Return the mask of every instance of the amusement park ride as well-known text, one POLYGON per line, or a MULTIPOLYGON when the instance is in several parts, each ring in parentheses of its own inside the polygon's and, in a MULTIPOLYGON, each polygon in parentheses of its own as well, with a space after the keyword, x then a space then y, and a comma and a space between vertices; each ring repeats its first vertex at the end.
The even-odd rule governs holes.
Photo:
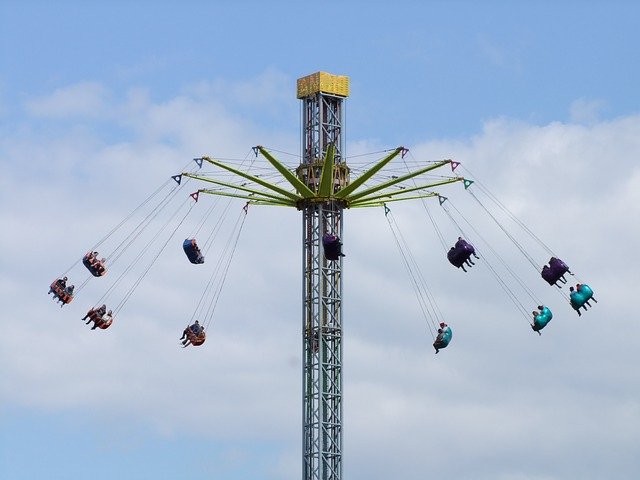
MULTIPOLYGON (((429 305, 433 300, 423 287, 424 280, 406 245, 387 204, 393 202, 436 198, 444 209, 449 200, 431 189, 460 181, 467 191, 475 182, 454 173, 460 163, 450 160, 422 162, 398 175, 383 175, 384 169, 395 159, 403 159, 409 150, 401 146, 391 150, 354 178, 345 154, 344 103, 349 94, 349 78, 320 72, 299 79, 297 83, 297 97, 302 103, 302 136, 301 161, 295 170, 288 167, 262 146, 252 148, 256 158, 259 153, 278 174, 267 174, 244 161, 237 166, 205 156, 194 160, 199 168, 206 164, 217 168, 213 174, 186 171, 174 176, 162 188, 170 189, 106 258, 98 259, 97 247, 104 243, 144 206, 150 206, 157 197, 159 189, 90 250, 81 260, 92 275, 76 289, 70 284, 66 275, 79 261, 52 283, 49 291, 63 305, 70 303, 92 277, 103 277, 128 248, 172 200, 188 180, 209 183, 211 188, 201 188, 191 195, 193 202, 184 216, 115 308, 107 312, 105 300, 141 258, 137 255, 84 317, 94 324, 93 328, 108 328, 172 238, 202 194, 241 199, 247 202, 233 228, 223 252, 217 256, 217 264, 182 338, 183 346, 204 344, 206 330, 218 301, 245 219, 248 205, 294 207, 302 213, 302 233, 303 433, 303 480, 340 480, 342 476, 343 429, 342 414, 343 255, 342 244, 345 208, 383 207, 410 276, 423 313, 432 319, 435 353, 451 342, 452 330, 436 312, 429 316, 429 305), (434 176, 433 171, 450 167, 453 176, 434 176)), ((449 250, 447 257, 452 265, 463 270, 486 258, 482 252, 476 250, 450 212, 446 210, 462 234, 449 250)), ((501 286, 538 334, 554 316, 548 306, 536 301, 538 309, 531 314, 511 288, 491 269, 501 286)), ((570 268, 546 247, 552 255, 550 263, 542 268, 522 249, 513 236, 509 235, 548 284, 563 287, 570 268)), ((203 265, 212 236, 200 248, 193 235, 181 244, 190 263, 203 265)), ((586 309, 594 293, 586 284, 578 284, 576 290, 572 286, 568 298, 574 310, 586 309)), ((181 210, 182 204, 160 231, 164 231, 181 210)), ((198 230, 208 223, 210 209, 198 230)), ((222 215, 230 210, 227 202, 222 215)))

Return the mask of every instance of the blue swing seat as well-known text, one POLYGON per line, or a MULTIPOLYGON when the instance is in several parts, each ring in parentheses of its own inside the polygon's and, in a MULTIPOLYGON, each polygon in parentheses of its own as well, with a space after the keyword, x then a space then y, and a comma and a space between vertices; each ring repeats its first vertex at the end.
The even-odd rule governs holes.
POLYGON ((183 249, 189 260, 192 264, 204 264, 204 257, 201 252, 196 243, 196 239, 185 239, 183 243, 183 249))

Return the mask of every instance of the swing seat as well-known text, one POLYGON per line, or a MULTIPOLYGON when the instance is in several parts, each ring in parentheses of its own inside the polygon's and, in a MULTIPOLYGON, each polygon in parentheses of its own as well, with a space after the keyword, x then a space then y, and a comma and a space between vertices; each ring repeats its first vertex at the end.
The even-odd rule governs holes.
POLYGON ((574 310, 579 310, 585 304, 588 299, 583 295, 578 292, 574 292, 576 291, 570 293, 570 303, 574 310))
POLYGON ((545 265, 542 270, 541 275, 544 280, 548 283, 553 286, 569 271, 569 267, 561 260, 554 257, 552 257, 549 262, 549 265, 545 265))
POLYGON ((204 343, 206 339, 206 335, 204 329, 202 328, 199 333, 194 332, 189 326, 185 331, 187 337, 193 346, 199 346, 204 343))
POLYGON ((455 245, 451 248, 447 254, 447 257, 450 263, 458 268, 462 267, 467 260, 475 253, 475 248, 470 244, 463 239, 457 241, 455 245))
POLYGON ((547 307, 543 307, 542 312, 535 317, 533 330, 538 331, 544 328, 549 322, 553 317, 551 310, 547 307))
POLYGON ((103 330, 108 328, 113 322, 113 317, 108 315, 100 315, 96 309, 91 309, 88 313, 89 320, 93 322, 95 326, 103 330), (108 317, 105 321, 105 316, 108 317))
POLYGON ((586 284, 580 284, 579 289, 578 287, 578 292, 585 296, 587 300, 591 299, 593 296, 593 290, 586 284))
POLYGON ((333 234, 324 234, 322 241, 325 258, 333 261, 337 260, 342 256, 344 256, 341 249, 342 245, 340 241, 339 237, 333 234))
POLYGON ((97 327, 104 330, 111 326, 111 325, 113 322, 113 317, 110 317, 106 320, 104 320, 104 316, 98 324, 97 327))
POLYGON ((570 302, 572 307, 576 310, 578 310, 585 305, 587 301, 593 297, 593 292, 588 285, 582 284, 578 290, 570 293, 570 302))
POLYGON ((452 338, 452 332, 451 327, 447 326, 443 328, 441 333, 439 333, 433 345, 437 349, 442 349, 448 346, 452 338))
POLYGON ((91 255, 92 252, 88 252, 83 258, 82 262, 85 267, 90 271, 93 276, 97 277, 104 276, 107 272, 103 262, 91 255))
POLYGON ((62 304, 69 304, 73 299, 73 294, 69 294, 69 292, 65 288, 58 284, 56 279, 50 286, 49 293, 53 293, 54 298, 61 301, 62 304))
POLYGON ((204 264, 204 257, 196 243, 196 239, 185 239, 183 243, 183 249, 187 257, 192 264, 204 264))

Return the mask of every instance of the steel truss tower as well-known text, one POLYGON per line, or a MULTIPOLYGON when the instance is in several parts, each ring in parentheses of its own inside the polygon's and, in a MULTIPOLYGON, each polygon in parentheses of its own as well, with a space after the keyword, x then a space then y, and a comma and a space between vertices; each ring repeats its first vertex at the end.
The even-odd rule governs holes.
MULTIPOLYGON (((323 254, 322 239, 325 234, 333 234, 342 239, 344 201, 336 200, 330 197, 323 201, 311 199, 303 204, 303 299, 303 480, 340 480, 342 476, 342 256, 337 260, 327 260, 323 254)), ((318 190, 327 150, 331 144, 334 149, 334 177, 332 181, 332 194, 348 184, 348 169, 343 161, 343 96, 317 91, 304 96, 304 86, 299 83, 298 93, 302 101, 302 164, 297 168, 298 177, 312 190, 318 190)))
POLYGON ((431 178, 430 182, 418 184, 417 180, 430 171, 448 165, 455 169, 456 161, 425 162, 418 169, 402 175, 387 176, 384 181, 376 181, 376 174, 398 155, 404 155, 408 149, 398 147, 355 179, 351 179, 344 155, 344 100, 349 94, 349 78, 319 72, 297 80, 297 96, 302 102, 302 148, 301 163, 294 171, 279 161, 262 146, 253 147, 256 154, 261 153, 291 187, 293 191, 265 180, 261 174, 252 174, 208 157, 195 159, 201 167, 204 161, 226 172, 224 177, 184 172, 173 177, 178 182, 184 176, 211 183, 215 188, 201 189, 191 195, 197 200, 200 192, 243 199, 254 205, 295 207, 303 213, 302 249, 303 365, 303 480, 342 480, 342 404, 342 330, 343 258, 328 260, 323 247, 323 235, 331 234, 343 239, 343 213, 346 208, 383 206, 388 202, 433 197, 443 198, 429 188, 460 181, 470 182, 459 176, 431 178), (226 180, 229 173, 239 177, 240 183, 226 180))

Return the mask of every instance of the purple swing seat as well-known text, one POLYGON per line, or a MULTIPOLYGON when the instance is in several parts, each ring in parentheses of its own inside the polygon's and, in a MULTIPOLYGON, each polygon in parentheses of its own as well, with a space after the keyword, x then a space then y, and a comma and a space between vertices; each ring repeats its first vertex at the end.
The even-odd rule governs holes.
POLYGON ((323 236, 322 243, 325 257, 329 260, 335 261, 339 259, 339 257, 344 256, 341 250, 342 244, 338 236, 328 233, 323 236))
POLYGON ((447 254, 447 257, 451 264, 459 268, 475 253, 475 248, 469 243, 465 239, 461 239, 456 242, 455 246, 451 248, 447 254))

